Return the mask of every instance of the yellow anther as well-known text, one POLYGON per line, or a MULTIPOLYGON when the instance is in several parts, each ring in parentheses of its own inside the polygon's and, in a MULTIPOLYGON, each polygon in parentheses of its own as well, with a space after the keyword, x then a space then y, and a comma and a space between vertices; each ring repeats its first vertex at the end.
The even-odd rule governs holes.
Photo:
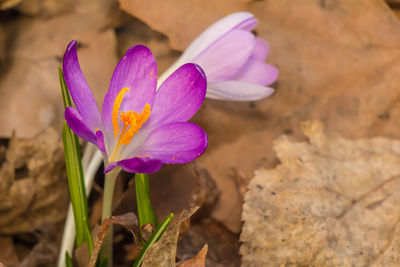
POLYGON ((150 105, 146 102, 144 109, 140 114, 131 110, 125 112, 119 111, 124 95, 130 88, 123 88, 118 94, 116 98, 113 106, 112 115, 112 121, 114 132, 114 136, 118 141, 109 159, 110 163, 111 162, 117 159, 118 151, 121 145, 128 145, 131 141, 133 137, 139 130, 142 126, 148 119, 150 115, 151 111, 150 105), (120 132, 119 125, 119 120, 124 124, 123 128, 120 132))
POLYGON ((126 145, 130 143, 133 137, 147 120, 149 118, 151 111, 150 105, 147 102, 142 112, 139 114, 136 112, 131 111, 123 113, 121 113, 121 121, 123 121, 126 126, 129 126, 129 128, 125 133, 124 135, 121 134, 119 142, 120 144, 124 144, 126 145))
POLYGON ((124 95, 128 90, 129 92, 129 88, 123 88, 118 94, 115 100, 112 111, 112 121, 114 132, 114 136, 116 139, 119 133, 119 126, 118 119, 119 109, 121 105, 124 95))

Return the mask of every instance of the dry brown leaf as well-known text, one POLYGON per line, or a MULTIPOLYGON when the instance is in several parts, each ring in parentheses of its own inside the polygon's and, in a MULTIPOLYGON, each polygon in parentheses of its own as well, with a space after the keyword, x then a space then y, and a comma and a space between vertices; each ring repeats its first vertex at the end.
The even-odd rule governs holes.
POLYGON ((32 15, 36 15, 45 17, 49 17, 54 16, 58 14, 73 10, 74 6, 79 2, 76 0, 23 0, 19 0, 18 4, 15 8, 19 11, 25 14, 32 15))
POLYGON ((396 5, 400 4, 400 1, 398 0, 384 0, 390 5, 396 5))
POLYGON ((6 60, 6 34, 4 30, 3 26, 0 25, 0 71, 3 68, 6 60))
POLYGON ((9 137, 13 129, 19 137, 32 137, 50 125, 60 129, 63 121, 63 109, 57 68, 60 64, 67 45, 71 40, 77 40, 80 45, 78 52, 81 65, 88 82, 92 89, 98 102, 102 102, 103 97, 113 70, 116 64, 116 38, 113 30, 106 27, 112 22, 108 11, 100 1, 94 1, 89 4, 76 6, 73 13, 69 13, 49 19, 44 19, 32 17, 18 20, 14 35, 13 45, 9 55, 10 62, 9 68, 0 82, 0 110, 3 115, 0 118, 0 136, 9 137))
POLYGON ((198 207, 195 207, 188 210, 183 211, 179 217, 176 221, 172 222, 168 228, 157 242, 151 247, 150 247, 145 255, 142 266, 146 267, 176 266, 176 254, 178 238, 179 234, 180 226, 182 222, 188 219, 197 211, 198 207))
POLYGON ((153 28, 167 35, 170 39, 173 47, 183 49, 203 30, 216 20, 233 11, 242 10, 253 12, 260 22, 255 31, 271 44, 269 62, 278 66, 280 70, 276 93, 270 98, 253 103, 223 103, 219 101, 207 101, 195 119, 207 132, 210 144, 205 155, 200 158, 200 162, 208 169, 222 190, 220 198, 212 217, 222 222, 234 232, 240 232, 240 193, 234 176, 240 172, 246 179, 250 179, 257 168, 274 166, 277 160, 272 148, 272 141, 285 132, 301 139, 299 122, 310 118, 321 120, 331 128, 351 137, 364 137, 378 135, 400 137, 400 120, 400 107, 397 100, 400 96, 400 64, 397 59, 400 55, 400 22, 383 0, 334 0, 316 1, 312 0, 252 1, 218 1, 208 0, 183 3, 179 0, 159 1, 133 1, 119 0, 123 9, 144 21, 153 28))
POLYGON ((276 169, 270 170, 260 169, 251 181, 245 199, 242 218, 245 222, 241 236, 242 245, 240 250, 244 266, 309 266, 400 266, 400 214, 397 209, 400 198, 400 141, 380 137, 376 138, 351 140, 326 130, 321 122, 307 122, 302 124, 304 134, 309 138, 309 142, 296 142, 284 135, 275 142, 274 147, 281 163, 276 169))
POLYGON ((196 221, 192 223, 188 231, 179 238, 179 243, 177 251, 177 258, 182 261, 187 260, 195 256, 202 247, 206 244, 208 245, 208 251, 206 259, 206 266, 219 267, 225 266, 234 267, 240 267, 239 244, 239 236, 230 232, 223 224, 211 219, 204 219, 201 221, 196 221))
POLYGON ((126 23, 123 27, 119 28, 117 33, 118 45, 119 57, 122 57, 129 48, 134 45, 141 44, 148 46, 150 48, 156 59, 158 72, 160 74, 173 64, 178 57, 180 53, 171 49, 168 43, 168 39, 166 36, 154 31, 149 28, 149 26, 131 17, 126 22, 126 23))
MULTIPOLYGON (((77 267, 88 267, 89 265, 90 260, 90 256, 88 248, 86 243, 84 243, 77 247, 75 248, 73 252, 73 258, 74 262, 76 262, 77 267)), ((92 235, 93 237, 93 234, 92 235)))
POLYGON ((29 253, 17 267, 33 267, 52 266, 56 266, 57 255, 58 251, 58 239, 56 238, 58 233, 57 229, 58 228, 51 224, 46 224, 40 229, 39 234, 36 234, 39 241, 33 248, 29 253))
POLYGON ((192 193, 192 206, 199 206, 199 210, 193 215, 191 219, 205 218, 209 216, 214 208, 217 201, 221 193, 215 181, 206 168, 202 168, 199 164, 194 164, 195 171, 196 175, 196 185, 192 193))
POLYGON ((247 0, 240 0, 232 1, 228 0, 214 1, 209 0, 205 1, 198 0, 194 1, 164 0, 152 1, 128 0, 119 0, 120 5, 122 10, 138 18, 146 23, 156 30, 168 35, 172 48, 182 50, 193 40, 200 31, 208 27, 209 23, 220 18, 223 13, 227 14, 245 8, 245 4, 247 0))
POLYGON ((0 238, 0 248, 2 248, 0 251, 0 262, 3 263, 8 266, 14 266, 18 264, 19 262, 18 256, 13 242, 12 237, 6 236, 8 237, 4 236, 0 238))
POLYGON ((8 234, 21 232, 32 231, 41 225, 46 222, 58 222, 64 219, 67 210, 68 198, 67 182, 64 163, 64 156, 59 133, 50 127, 38 136, 30 140, 22 140, 12 136, 6 152, 6 159, 1 163, 0 172, 0 233, 6 233, 8 234))
POLYGON ((20 0, 0 0, 0 10, 3 10, 11 8, 15 6, 22 1, 20 0))
POLYGON ((180 267, 205 267, 205 262, 208 249, 208 245, 206 243, 196 256, 178 265, 180 267))
POLYGON ((104 239, 110 227, 115 224, 118 224, 126 228, 133 233, 138 234, 138 226, 139 226, 137 217, 134 213, 130 212, 122 215, 116 216, 112 216, 104 220, 101 225, 95 241, 92 253, 90 259, 89 267, 93 267, 96 266, 96 263, 99 252, 104 239))

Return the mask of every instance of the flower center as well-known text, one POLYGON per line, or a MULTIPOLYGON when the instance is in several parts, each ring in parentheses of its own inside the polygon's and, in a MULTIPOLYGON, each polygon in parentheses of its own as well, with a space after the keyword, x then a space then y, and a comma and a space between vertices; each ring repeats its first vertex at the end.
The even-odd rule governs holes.
POLYGON ((116 98, 113 106, 112 115, 112 121, 114 132, 114 138, 118 140, 117 144, 109 160, 111 162, 115 160, 118 151, 121 145, 128 145, 131 141, 134 135, 139 132, 139 130, 142 126, 148 119, 150 115, 151 111, 150 105, 146 102, 144 109, 140 114, 131 110, 126 112, 119 111, 123 98, 126 92, 130 90, 129 88, 123 88, 118 94, 116 98), (121 132, 119 126, 119 121, 123 121, 124 125, 121 132))

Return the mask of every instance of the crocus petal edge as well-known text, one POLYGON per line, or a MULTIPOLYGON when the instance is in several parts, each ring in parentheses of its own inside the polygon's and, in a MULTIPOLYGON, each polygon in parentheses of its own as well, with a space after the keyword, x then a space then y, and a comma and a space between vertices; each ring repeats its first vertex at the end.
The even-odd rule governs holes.
POLYGON ((101 126, 100 113, 96 101, 88 85, 80 67, 77 54, 77 41, 71 41, 68 46, 64 55, 63 62, 63 68, 62 68, 65 81, 71 96, 82 118, 85 122, 88 127, 93 131, 101 126))
POLYGON ((153 173, 157 171, 162 167, 162 162, 160 161, 161 160, 142 157, 135 157, 123 160, 117 162, 117 165, 124 169, 126 171, 132 173, 153 173))
POLYGON ((67 107, 65 110, 65 119, 68 125, 77 135, 83 139, 88 141, 96 145, 97 145, 97 139, 95 134, 94 133, 88 126, 80 114, 75 108, 71 107, 67 107))
POLYGON ((212 83, 208 85, 206 97, 213 99, 219 100, 236 101, 253 101, 268 97, 274 93, 274 89, 271 88, 249 83, 236 81, 228 81, 224 82, 212 83))

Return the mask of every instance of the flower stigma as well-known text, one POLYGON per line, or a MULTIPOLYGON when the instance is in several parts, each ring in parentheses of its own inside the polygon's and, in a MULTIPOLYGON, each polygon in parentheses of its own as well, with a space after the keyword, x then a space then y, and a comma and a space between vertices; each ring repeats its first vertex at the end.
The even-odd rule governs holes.
POLYGON ((138 133, 143 124, 147 121, 150 115, 151 111, 150 105, 147 102, 142 112, 138 113, 131 110, 126 112, 119 111, 123 98, 126 92, 130 90, 129 88, 123 88, 118 94, 116 98, 113 106, 112 115, 112 121, 114 132, 114 138, 118 140, 117 144, 109 160, 111 162, 115 161, 118 151, 121 145, 128 145, 131 141, 134 135, 138 133), (124 124, 122 131, 120 131, 119 124, 119 120, 123 122, 124 124))

